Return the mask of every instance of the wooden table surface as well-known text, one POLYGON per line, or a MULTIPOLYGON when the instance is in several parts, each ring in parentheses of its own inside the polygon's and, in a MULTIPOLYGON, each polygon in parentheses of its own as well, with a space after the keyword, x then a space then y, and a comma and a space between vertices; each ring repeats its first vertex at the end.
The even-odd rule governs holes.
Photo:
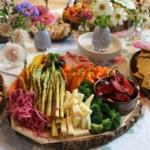
MULTIPOLYGON (((67 0, 49 0, 49 8, 51 9, 64 8, 67 2, 67 0)), ((27 0, 30 2, 37 5, 43 5, 44 4, 44 0, 27 0)), ((22 2, 22 0, 15 0, 16 3, 22 2)))

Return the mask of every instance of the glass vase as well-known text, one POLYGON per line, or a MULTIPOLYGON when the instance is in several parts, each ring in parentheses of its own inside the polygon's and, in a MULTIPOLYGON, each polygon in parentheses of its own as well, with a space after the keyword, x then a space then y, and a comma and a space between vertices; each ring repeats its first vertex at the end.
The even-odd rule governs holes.
POLYGON ((110 35, 110 31, 109 27, 103 28, 102 28, 98 26, 96 26, 93 33, 92 44, 93 46, 95 51, 99 51, 100 52, 105 51, 105 49, 109 47, 110 43, 110 38, 111 40, 110 35))
POLYGON ((44 31, 38 31, 35 35, 34 40, 35 48, 39 51, 46 51, 49 47, 50 49, 51 43, 51 38, 49 32, 46 30, 42 30, 44 31))

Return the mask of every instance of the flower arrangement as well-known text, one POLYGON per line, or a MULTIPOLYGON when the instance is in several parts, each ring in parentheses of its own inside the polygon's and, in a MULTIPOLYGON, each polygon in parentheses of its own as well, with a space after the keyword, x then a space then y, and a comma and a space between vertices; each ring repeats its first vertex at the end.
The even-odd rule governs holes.
POLYGON ((6 35, 4 36, 8 36, 10 35, 10 31, 8 30, 13 30, 17 28, 21 28, 28 31, 30 24, 30 18, 31 16, 35 16, 39 15, 39 11, 38 11, 37 7, 33 6, 28 2, 23 2, 15 5, 13 0, 10 1, 6 0, 1 0, 1 6, 3 6, 4 7, 0 7, 0 20, 1 28, 0 30, 6 35), (4 32, 5 30, 5 34, 4 32))
POLYGON ((30 22, 30 17, 34 17, 39 15, 39 11, 37 7, 35 6, 34 6, 28 2, 21 2, 23 3, 16 4, 14 9, 17 14, 16 19, 17 19, 16 23, 15 21, 13 26, 18 27, 16 28, 20 28, 20 27, 24 29, 28 30, 31 23, 30 22))
POLYGON ((48 25, 52 24, 56 22, 56 16, 52 13, 49 11, 48 10, 46 7, 42 6, 37 6, 39 13, 39 15, 35 16, 33 16, 31 17, 32 25, 36 26, 38 30, 45 30, 45 29, 47 26, 48 25))
POLYGON ((68 6, 64 11, 64 15, 63 13, 64 19, 65 19, 71 22, 76 24, 80 24, 82 17, 84 17, 83 15, 88 12, 89 15, 90 11, 89 5, 88 5, 85 3, 84 3, 79 2, 75 4, 72 6, 68 6))
POLYGON ((109 0, 97 0, 93 5, 93 11, 95 18, 94 24, 97 26, 101 26, 99 27, 103 28, 119 25, 123 25, 123 22, 126 21, 127 21, 128 17, 128 13, 124 7, 125 6, 120 5, 116 6, 117 5, 113 5, 113 3, 109 0))

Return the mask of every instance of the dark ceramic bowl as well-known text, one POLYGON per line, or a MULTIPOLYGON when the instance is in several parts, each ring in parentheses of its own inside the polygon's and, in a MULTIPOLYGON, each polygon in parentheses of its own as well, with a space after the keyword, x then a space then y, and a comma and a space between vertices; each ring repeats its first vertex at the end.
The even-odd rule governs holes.
POLYGON ((134 74, 138 71, 137 64, 137 57, 140 55, 141 51, 137 51, 139 52, 134 53, 130 61, 130 72, 133 79, 140 87, 141 92, 145 95, 143 96, 145 96, 150 99, 150 90, 147 89, 141 86, 143 81, 142 79, 137 78, 134 74))
MULTIPOLYGON (((115 108, 116 108, 116 109, 122 116, 125 115, 129 114, 132 110, 136 107, 138 99, 139 99, 139 86, 136 85, 132 82, 130 83, 134 86, 135 86, 135 90, 133 96, 132 95, 132 100, 131 100, 128 102, 120 102, 114 101, 109 98, 110 99, 104 98, 103 101, 104 101, 110 105, 111 106, 115 108)), ((97 81, 94 86, 94 90, 96 93, 96 90, 97 86, 105 80, 107 80, 109 77, 105 78, 104 78, 97 81)))

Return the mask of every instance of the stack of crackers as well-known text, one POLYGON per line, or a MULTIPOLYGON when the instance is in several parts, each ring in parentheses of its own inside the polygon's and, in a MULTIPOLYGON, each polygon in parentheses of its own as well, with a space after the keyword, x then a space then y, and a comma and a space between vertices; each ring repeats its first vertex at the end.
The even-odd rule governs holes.
POLYGON ((142 50, 141 52, 136 59, 137 59, 137 65, 138 71, 134 74, 137 78, 142 79, 142 87, 146 88, 146 89, 150 90, 150 50, 142 50))

